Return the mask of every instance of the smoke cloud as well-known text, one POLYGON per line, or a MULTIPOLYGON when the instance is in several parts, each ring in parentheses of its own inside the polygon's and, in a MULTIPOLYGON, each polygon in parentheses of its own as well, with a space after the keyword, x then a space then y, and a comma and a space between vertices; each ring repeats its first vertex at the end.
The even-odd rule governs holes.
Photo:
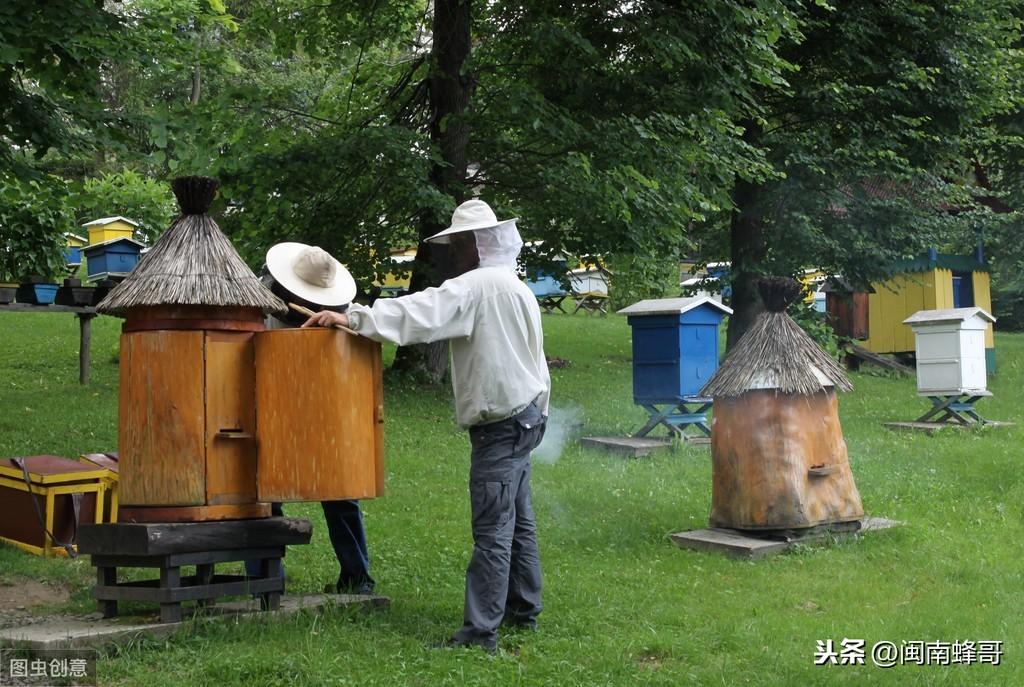
POLYGON ((552 406, 549 411, 544 438, 539 447, 532 454, 533 459, 538 462, 548 464, 553 464, 560 458, 567 442, 573 438, 579 431, 583 424, 582 419, 583 415, 581 408, 574 406, 566 408, 560 408, 552 406))

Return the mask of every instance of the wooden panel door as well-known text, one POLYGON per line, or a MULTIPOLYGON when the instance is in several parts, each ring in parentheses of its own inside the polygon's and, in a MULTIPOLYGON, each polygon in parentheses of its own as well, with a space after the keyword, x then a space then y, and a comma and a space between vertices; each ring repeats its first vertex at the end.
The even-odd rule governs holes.
POLYGON ((121 335, 120 360, 119 429, 120 501, 122 505, 149 506, 183 506, 204 504, 206 499, 205 476, 205 429, 203 343, 203 331, 144 331, 121 335))
POLYGON ((255 334, 258 453, 257 481, 259 501, 306 501, 371 498, 383 493, 382 436, 383 409, 381 383, 380 344, 336 329, 277 329, 255 334))
POLYGON ((206 411, 207 481, 206 486, 207 504, 214 505, 251 503, 256 501, 256 442, 254 345, 252 333, 208 332, 206 336, 205 366, 206 370, 206 411))

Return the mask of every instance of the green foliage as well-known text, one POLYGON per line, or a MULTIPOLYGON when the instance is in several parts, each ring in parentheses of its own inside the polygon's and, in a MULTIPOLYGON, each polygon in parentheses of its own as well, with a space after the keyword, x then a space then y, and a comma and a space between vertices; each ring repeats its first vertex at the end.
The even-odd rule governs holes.
POLYGON ((53 147, 65 153, 85 147, 95 136, 94 125, 109 118, 103 109, 100 88, 102 62, 116 54, 120 32, 116 17, 104 10, 103 3, 92 0, 61 0, 43 3, 32 0, 5 0, 0 6, 0 169, 16 164, 22 174, 31 173, 31 167, 25 164, 24 152, 41 156, 53 147))
POLYGON ((728 192, 736 175, 759 180, 772 174, 760 150, 745 143, 738 122, 749 113, 755 91, 763 84, 783 83, 789 66, 777 53, 777 42, 795 32, 794 14, 782 3, 743 3, 720 0, 700 3, 598 1, 586 3, 486 3, 484 19, 475 27, 481 42, 473 55, 473 69, 481 76, 470 108, 471 157, 481 167, 471 180, 524 218, 522 225, 533 235, 572 253, 674 254, 691 246, 689 227, 731 206, 728 192))
POLYGON ((997 319, 996 327, 1001 331, 1024 331, 1024 292, 1011 286, 992 289, 992 302, 993 314, 997 319))
MULTIPOLYGON (((272 242, 289 239, 318 243, 341 258, 362 283, 379 276, 381 258, 392 248, 415 244, 420 224, 446 220, 459 193, 479 193, 503 215, 518 215, 526 239, 543 239, 550 253, 652 256, 691 253, 708 260, 732 258, 735 274, 783 274, 814 265, 861 283, 884 276, 892 260, 974 235, 962 211, 986 182, 1012 190, 996 197, 1017 202, 1024 137, 1020 36, 1022 0, 898 1, 885 3, 714 0, 698 3, 605 0, 571 3, 473 2, 473 50, 463 70, 471 87, 463 121, 437 121, 429 93, 431 3, 366 0, 252 2, 146 0, 101 4, 80 0, 41 4, 19 0, 0 8, 0 86, 2 155, 42 155, 45 169, 99 186, 141 215, 153 199, 150 234, 166 227, 157 190, 119 176, 129 169, 144 179, 199 172, 222 177, 221 224, 254 266, 272 242), (464 152, 470 172, 454 190, 438 191, 436 167, 453 152, 440 150, 429 131, 464 124, 469 130, 464 152), (755 220, 754 245, 736 248, 729 224, 741 214, 755 220)), ((998 279, 1018 279, 1022 243, 983 217, 998 279)), ((636 258, 637 274, 617 276, 639 294, 661 279, 645 259, 636 258)))
POLYGON ((63 234, 74 229, 74 215, 69 202, 68 186, 61 178, 50 176, 22 181, 7 173, 0 178, 0 282, 17 281, 29 275, 39 275, 53 280, 67 268, 61 250, 65 243, 63 234))
POLYGON ((788 313, 817 344, 830 355, 838 360, 841 354, 840 341, 831 325, 827 321, 826 314, 816 311, 812 304, 802 299, 790 306, 788 313))
POLYGON ((720 216, 702 230, 702 248, 715 257, 731 256, 735 288, 733 305, 741 322, 757 309, 756 297, 746 287, 753 275, 791 273, 803 267, 819 267, 861 285, 887 275, 893 261, 954 240, 965 227, 954 211, 971 207, 979 189, 970 165, 976 151, 989 137, 992 122, 1014 107, 1015 87, 1024 71, 1024 60, 1018 46, 1023 5, 1017 0, 946 3, 903 0, 884 3, 835 2, 829 8, 807 4, 793 5, 800 35, 780 41, 780 56, 799 69, 788 74, 786 83, 757 90, 754 116, 744 124, 746 139, 761 151, 776 174, 754 185, 736 184, 738 212, 720 216))
POLYGON ((608 257, 606 267, 612 273, 609 282, 609 307, 615 311, 644 299, 670 297, 678 296, 680 291, 679 282, 679 261, 675 255, 626 255, 621 254, 608 257))
POLYGON ((79 191, 74 198, 78 218, 82 223, 103 217, 114 216, 124 216, 138 223, 137 231, 141 240, 151 243, 167 228, 177 213, 177 208, 167 184, 148 178, 130 170, 114 174, 106 174, 84 180, 79 191))
MULTIPOLYGON (((1024 244, 1021 240, 1021 211, 1014 211, 996 215, 989 215, 984 223, 978 222, 975 226, 981 231, 972 238, 983 242, 986 260, 992 268, 991 281, 993 315, 998 318, 995 327, 1000 330, 1013 331, 1024 331, 1024 244)), ((972 253, 971 246, 960 246, 962 252, 972 253)))

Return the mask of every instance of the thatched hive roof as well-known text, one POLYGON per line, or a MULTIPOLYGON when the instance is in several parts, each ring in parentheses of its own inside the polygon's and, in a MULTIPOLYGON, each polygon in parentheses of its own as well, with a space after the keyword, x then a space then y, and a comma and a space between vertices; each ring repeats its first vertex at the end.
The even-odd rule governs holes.
POLYGON ((767 310, 758 317, 701 391, 702 395, 713 397, 737 396, 754 389, 770 389, 785 393, 812 394, 830 387, 846 391, 852 390, 852 386, 838 362, 819 347, 811 338, 784 310, 800 295, 800 284, 789 278, 770 277, 761 280, 758 285, 767 310))
POLYGON ((219 185, 218 180, 207 177, 183 177, 172 180, 171 184, 182 213, 144 256, 130 274, 98 304, 97 310, 104 314, 121 315, 134 308, 146 306, 177 305, 253 307, 276 312, 286 312, 287 306, 266 288, 241 258, 230 241, 207 213, 219 185))

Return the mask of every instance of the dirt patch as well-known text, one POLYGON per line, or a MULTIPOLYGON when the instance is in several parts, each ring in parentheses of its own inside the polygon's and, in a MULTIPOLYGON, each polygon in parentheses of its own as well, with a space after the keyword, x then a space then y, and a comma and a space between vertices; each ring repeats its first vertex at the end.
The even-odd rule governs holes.
POLYGON ((636 660, 641 669, 652 670, 657 670, 661 668, 665 659, 661 656, 653 654, 648 654, 642 655, 636 660))
POLYGON ((10 627, 24 624, 26 619, 33 617, 33 608, 40 606, 65 603, 69 600, 70 594, 68 590, 61 586, 54 586, 25 578, 7 578, 0 581, 0 627, 10 627))

